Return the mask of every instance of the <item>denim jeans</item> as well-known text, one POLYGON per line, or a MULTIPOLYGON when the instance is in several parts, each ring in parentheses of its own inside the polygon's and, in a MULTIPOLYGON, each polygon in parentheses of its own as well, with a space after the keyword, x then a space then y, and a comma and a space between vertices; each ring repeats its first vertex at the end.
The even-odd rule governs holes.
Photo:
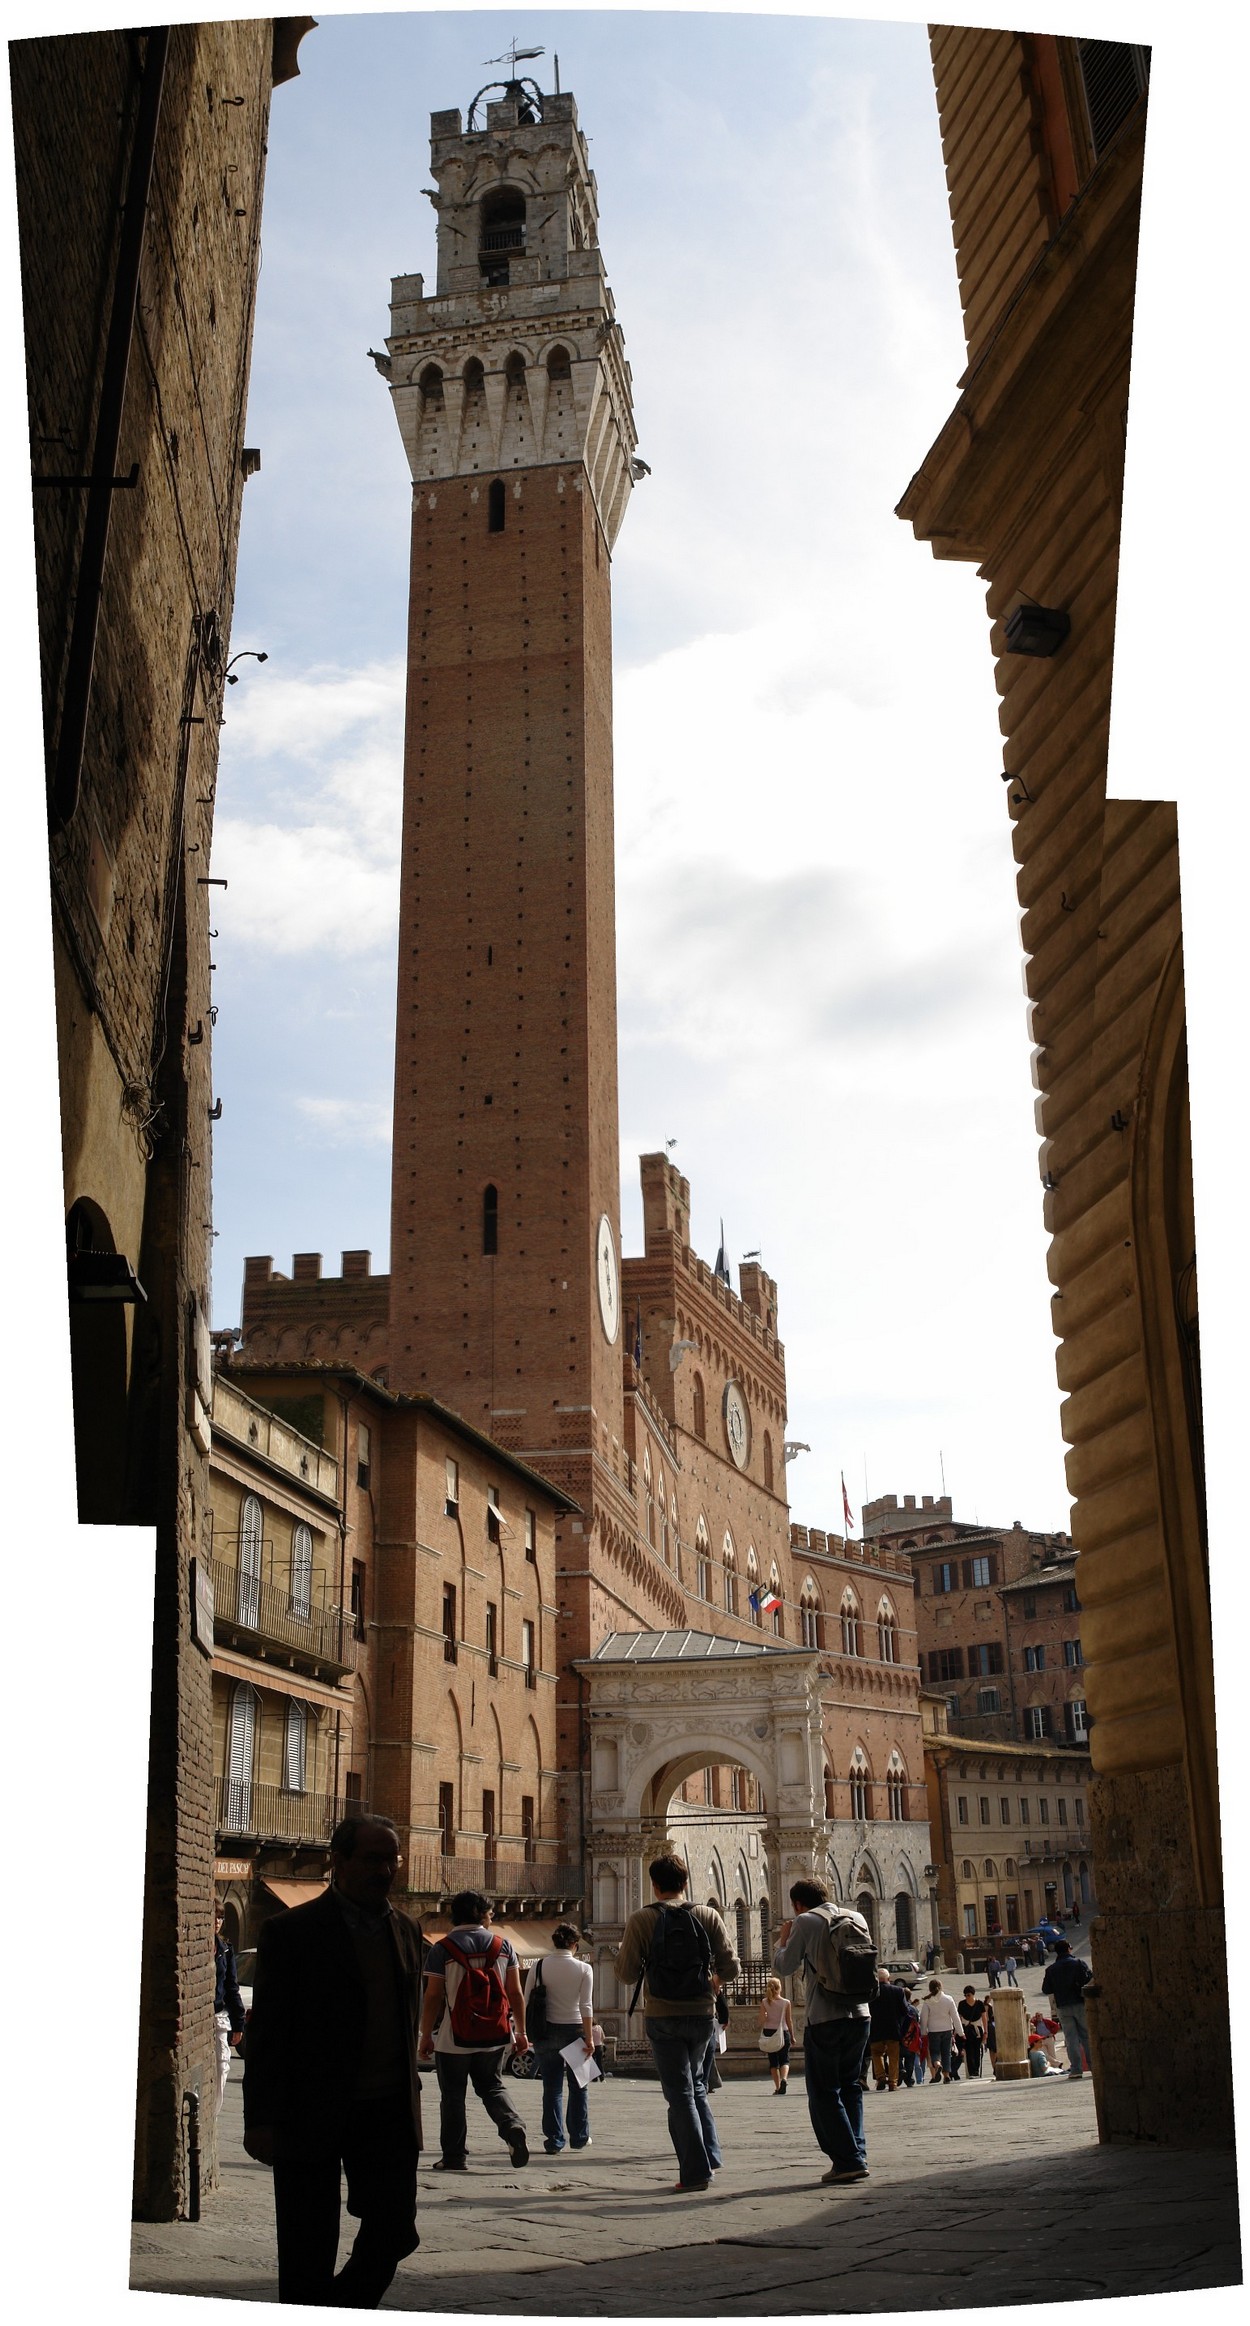
POLYGON ((931 2069, 949 2075, 951 2070, 952 2031, 931 2029, 928 2037, 931 2069))
POLYGON ((1056 2006, 1055 2010, 1063 2029, 1068 2056, 1070 2073, 1082 2070, 1089 2057, 1089 2042, 1085 2010, 1082 2003, 1056 2006))
POLYGON ((862 2018, 847 2017, 806 2023, 802 2044, 809 2113, 817 2142, 837 2171, 851 2170, 867 2162, 863 2130, 863 2094, 860 2082, 869 2053, 871 2023, 866 2013, 862 2018))
POLYGON ((568 2142, 574 2148, 585 2146, 590 2137, 587 2087, 580 2084, 561 2055, 563 2047, 584 2037, 581 2022, 568 2025, 549 2024, 542 2041, 536 2048, 543 2093, 542 2125, 544 2141, 561 2150, 565 2146, 564 2089, 567 2078, 567 2120, 568 2142))
POLYGON ((668 2107, 668 2122, 682 2184, 705 2183, 722 2162, 717 2133, 707 2096, 707 2073, 715 2042, 715 2020, 710 2014, 679 2018, 646 2018, 645 2026, 668 2107))

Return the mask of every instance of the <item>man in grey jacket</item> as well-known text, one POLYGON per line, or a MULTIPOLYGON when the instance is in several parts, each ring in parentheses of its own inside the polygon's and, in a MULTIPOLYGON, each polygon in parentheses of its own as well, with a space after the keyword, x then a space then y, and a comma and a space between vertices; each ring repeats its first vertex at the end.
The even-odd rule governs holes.
MULTIPOLYGON (((807 1974, 803 2058, 809 2112, 817 2143, 832 2162, 822 2178, 824 2185, 848 2184, 868 2177, 863 2125, 863 2079, 870 2046, 870 2005, 832 1994, 818 1983, 813 1960, 823 1925, 828 1919, 829 1892, 818 1880, 802 1878, 791 1885, 790 1896, 796 1915, 780 1923, 772 1967, 783 1978, 802 1966, 807 1974)), ((835 1912, 848 1915, 865 1939, 872 1942, 867 1926, 852 1910, 838 1907, 835 1912)))

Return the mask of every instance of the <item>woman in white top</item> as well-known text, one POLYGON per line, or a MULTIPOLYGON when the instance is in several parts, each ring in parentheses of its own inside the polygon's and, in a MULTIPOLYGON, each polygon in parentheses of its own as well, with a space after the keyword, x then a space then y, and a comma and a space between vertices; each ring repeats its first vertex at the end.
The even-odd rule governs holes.
POLYGON ((568 2144, 575 2150, 590 2145, 587 2087, 578 2082, 561 2051, 581 2036, 588 2058, 594 2051, 592 2012, 593 1967, 576 1959, 579 1934, 571 1924, 560 1924, 552 1933, 554 1952, 543 1957, 528 1973, 524 1989, 528 2023, 532 1998, 540 1987, 545 1999, 545 2023, 533 2041, 543 2088, 542 2118, 545 2153, 556 2154, 565 2148, 564 2089, 567 2077, 568 2144))
POLYGON ((938 1978, 929 1981, 927 1994, 920 2005, 920 2027, 928 2041, 932 2083, 952 2083, 951 2056, 952 2040, 960 2025, 957 2004, 946 1992, 938 1978))
POLYGON ((766 1993, 759 2006, 758 2025, 761 2038, 766 2033, 773 2034, 780 2030, 782 2038, 781 2045, 766 2052, 775 2094, 786 2094, 791 2045, 795 2036, 790 2001, 783 1996, 781 1979, 771 1975, 766 1981, 766 1993))

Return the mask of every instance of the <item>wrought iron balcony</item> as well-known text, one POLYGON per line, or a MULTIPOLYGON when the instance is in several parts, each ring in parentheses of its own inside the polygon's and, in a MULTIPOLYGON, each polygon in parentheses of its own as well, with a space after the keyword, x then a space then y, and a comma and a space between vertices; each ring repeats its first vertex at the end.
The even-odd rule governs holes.
POLYGON ((292 1792, 273 1784, 220 1776, 214 1779, 216 1828, 219 1835, 289 1842, 325 1843, 342 1816, 362 1813, 362 1804, 327 1794, 292 1792))
POLYGON ((482 252, 492 252, 524 249, 526 232, 524 222, 484 230, 481 235, 479 247, 482 252))
POLYGON ((584 1870, 580 1864, 539 1862, 503 1855, 480 1859, 431 1853, 412 1857, 405 1872, 408 1889, 416 1892, 445 1899, 466 1888, 480 1890, 489 1897, 546 1898, 572 1902, 582 1897, 586 1888, 584 1870))
POLYGON ((214 1629, 227 1643, 258 1654, 279 1654, 283 1661, 338 1678, 355 1668, 357 1647, 351 1610, 300 1603, 288 1591, 265 1581, 234 1563, 215 1556, 211 1563, 214 1598, 214 1629))

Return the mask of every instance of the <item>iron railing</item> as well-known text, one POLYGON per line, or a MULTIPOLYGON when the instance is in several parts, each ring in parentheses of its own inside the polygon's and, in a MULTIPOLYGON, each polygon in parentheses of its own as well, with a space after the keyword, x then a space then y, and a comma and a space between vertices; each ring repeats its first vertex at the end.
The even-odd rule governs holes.
POLYGON ((485 252, 491 252, 524 248, 525 242, 525 227, 522 223, 495 228, 489 228, 482 231, 479 248, 485 252))
POLYGON ((405 1874, 409 1890, 443 1898, 465 1889, 479 1890, 489 1897, 550 1898, 572 1902, 582 1897, 586 1887, 583 1866, 567 1862, 547 1863, 500 1855, 482 1859, 431 1853, 411 1857, 405 1874))
POLYGON ((271 1644, 292 1649, 319 1665, 335 1667, 341 1673, 355 1668, 356 1640, 351 1610, 300 1603, 289 1590, 277 1587, 238 1565, 213 1556, 211 1563, 215 1622, 271 1644))
POLYGON ((273 1784, 220 1776, 215 1779, 215 1825, 219 1834, 288 1841, 326 1843, 339 1820, 349 1814, 364 1814, 361 1802, 319 1793, 293 1792, 273 1784))

